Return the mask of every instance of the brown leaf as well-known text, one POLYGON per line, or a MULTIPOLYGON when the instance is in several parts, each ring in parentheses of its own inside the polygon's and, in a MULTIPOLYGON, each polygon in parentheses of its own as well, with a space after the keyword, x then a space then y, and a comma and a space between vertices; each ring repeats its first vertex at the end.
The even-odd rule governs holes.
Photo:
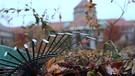
POLYGON ((100 29, 97 29, 97 33, 99 37, 100 34, 100 29))
POLYGON ((53 58, 52 58, 47 62, 45 64, 45 69, 47 69, 47 71, 50 67, 51 69, 51 67, 54 63, 56 59, 54 56, 53 58))
POLYGON ((89 7, 92 8, 96 6, 96 4, 94 3, 89 7))
POLYGON ((88 11, 85 11, 85 14, 88 15, 89 14, 88 11))
POLYGON ((84 5, 86 6, 88 10, 91 10, 91 8, 89 4, 84 5))
POLYGON ((59 19, 62 19, 62 17, 60 13, 59 15, 59 19))
POLYGON ((60 73, 62 71, 59 69, 55 69, 54 72, 54 74, 60 73))
POLYGON ((54 76, 50 73, 48 73, 43 76, 54 76))
POLYGON ((119 70, 118 69, 114 67, 113 69, 117 76, 119 74, 119 70))
POLYGON ((85 6, 89 9, 87 10, 90 10, 97 5, 94 3, 90 4, 86 4, 85 6))
POLYGON ((92 0, 88 1, 91 3, 89 4, 92 4, 92 0))
POLYGON ((114 0, 111 0, 111 4, 113 1, 114 0))
POLYGON ((86 20, 88 20, 89 22, 90 18, 89 16, 88 16, 86 16, 86 20))
POLYGON ((60 13, 59 15, 59 19, 61 23, 61 21, 62 17, 60 13))

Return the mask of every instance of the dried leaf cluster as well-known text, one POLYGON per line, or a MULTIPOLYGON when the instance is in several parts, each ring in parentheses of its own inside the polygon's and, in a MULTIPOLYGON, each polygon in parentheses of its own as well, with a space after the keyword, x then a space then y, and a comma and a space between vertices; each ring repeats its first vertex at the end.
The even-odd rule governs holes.
POLYGON ((69 52, 65 52, 59 56, 55 58, 55 57, 52 58, 47 62, 43 65, 44 70, 42 70, 42 75, 45 76, 68 76, 66 75, 75 76, 109 76, 113 75, 118 76, 131 76, 135 75, 135 61, 133 55, 134 57, 135 53, 133 53, 135 48, 133 47, 128 47, 123 49, 117 53, 112 51, 106 52, 103 50, 96 50, 98 49, 92 50, 81 50, 77 52, 72 52, 74 51, 69 52))
POLYGON ((102 25, 98 24, 98 20, 96 16, 94 15, 96 14, 92 14, 93 9, 95 8, 96 4, 92 2, 94 1, 90 0, 88 4, 84 5, 87 7, 87 10, 85 11, 87 23, 86 26, 88 24, 91 28, 95 29, 96 28, 97 30, 98 36, 100 32, 100 26, 102 25))

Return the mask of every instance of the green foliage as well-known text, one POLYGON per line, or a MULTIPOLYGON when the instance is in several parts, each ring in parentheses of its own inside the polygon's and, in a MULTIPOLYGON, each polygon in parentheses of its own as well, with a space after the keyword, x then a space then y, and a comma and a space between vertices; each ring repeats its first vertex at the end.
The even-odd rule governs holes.
POLYGON ((46 21, 42 21, 42 29, 46 28, 47 24, 47 22, 46 21))
POLYGON ((91 70, 93 71, 88 71, 87 74, 87 76, 94 76, 95 72, 95 70, 91 70))

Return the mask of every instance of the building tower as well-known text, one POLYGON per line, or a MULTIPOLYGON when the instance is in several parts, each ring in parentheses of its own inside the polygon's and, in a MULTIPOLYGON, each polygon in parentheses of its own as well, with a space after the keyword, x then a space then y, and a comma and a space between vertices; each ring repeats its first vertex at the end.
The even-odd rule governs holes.
MULTIPOLYGON (((74 19, 79 16, 84 16, 85 17, 86 16, 84 12, 87 11, 87 7, 84 5, 88 4, 88 1, 86 0, 82 0, 74 9, 74 19)), ((90 11, 89 15, 92 16, 96 16, 96 9, 94 8, 90 11)))
MULTIPOLYGON (((86 6, 86 5, 90 3, 86 0, 81 0, 81 1, 74 9, 74 20, 72 24, 71 23, 72 29, 74 26, 74 30, 71 30, 76 32, 77 31, 86 32, 84 33, 89 33, 90 35, 90 36, 94 37, 94 31, 89 28, 89 24, 87 25, 86 26, 87 23, 86 16, 85 12, 88 10, 86 6), (84 26, 88 27, 85 29, 84 28, 83 30, 84 26)), ((96 44, 95 40, 90 40, 90 42, 84 44, 91 48, 95 48, 96 44)), ((94 9, 93 7, 91 11, 89 11, 89 16, 97 18, 96 17, 96 11, 95 6, 94 9)))

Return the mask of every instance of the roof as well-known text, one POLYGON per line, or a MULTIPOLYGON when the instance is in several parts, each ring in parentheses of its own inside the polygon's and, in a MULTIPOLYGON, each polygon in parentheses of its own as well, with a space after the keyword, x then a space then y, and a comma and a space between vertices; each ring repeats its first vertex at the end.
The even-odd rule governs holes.
POLYGON ((50 25, 53 29, 58 30, 62 28, 65 22, 53 22, 51 23, 50 24, 50 25))
MULTIPOLYGON (((22 26, 20 27, 16 27, 10 28, 11 31, 15 33, 24 33, 25 29, 26 28, 22 26)), ((40 26, 35 26, 37 25, 33 26, 31 30, 34 30, 35 32, 41 30, 43 28, 40 26)), ((27 29, 27 26, 26 27, 27 29)))
POLYGON ((79 16, 75 18, 73 22, 72 21, 70 27, 76 27, 86 25, 87 21, 85 16, 79 16))
POLYGON ((14 27, 9 29, 11 30, 11 31, 15 33, 23 33, 24 31, 24 29, 20 27, 14 27))
POLYGON ((71 24, 70 24, 69 28, 70 27, 70 30, 78 30, 80 28, 80 30, 85 26, 87 26, 86 22, 87 23, 87 20, 86 19, 85 16, 79 16, 75 18, 73 22, 71 22, 71 24), (80 27, 81 27, 81 28, 80 27))
POLYGON ((99 20, 101 21, 98 21, 98 25, 99 24, 102 26, 100 27, 101 29, 106 28, 107 24, 107 21, 103 20, 99 20))
POLYGON ((0 30, 4 31, 11 32, 9 28, 5 26, 4 27, 1 23, 0 25, 0 30))
MULTIPOLYGON (((135 20, 131 20, 127 21, 129 20, 120 19, 116 24, 116 25, 121 26, 135 26, 135 20)), ((111 23, 110 22, 114 23, 117 19, 107 19, 104 21, 107 21, 107 23, 111 23)))
MULTIPOLYGON (((78 16, 78 18, 77 16, 73 22, 71 22, 71 23, 69 27, 70 27, 70 30, 84 30, 82 29, 88 30, 93 29, 95 28, 90 28, 89 25, 91 23, 87 23, 86 17, 84 16, 78 16)), ((98 24, 102 25, 101 28, 105 28, 107 24, 107 22, 103 20, 101 21, 99 21, 98 24)))
MULTIPOLYGON (((87 30, 91 29, 88 24, 86 26, 87 21, 85 17, 86 16, 79 16, 75 18, 74 21, 70 22, 71 21, 67 22, 51 22, 50 25, 53 29, 58 30, 60 30, 64 28, 69 27, 69 30, 80 30, 84 29, 87 30)), ((120 19, 116 24, 120 26, 135 26, 135 20, 129 21, 123 20, 125 19, 120 19)), ((109 22, 113 22, 117 20, 115 19, 107 19, 105 20, 99 21, 98 23, 102 25, 102 29, 103 27, 104 29, 109 22)), ((17 28, 12 28, 10 29, 14 32, 22 33, 23 31, 24 30, 20 27, 15 27, 17 28)), ((34 26, 37 28, 34 30, 41 30, 42 29, 41 26, 34 26)))
MULTIPOLYGON (((53 29, 58 30, 62 29, 64 26, 65 28, 69 26, 71 22, 51 22, 50 24, 49 22, 49 27, 50 25, 53 29)), ((25 28, 23 27, 12 27, 14 28, 10 28, 12 32, 19 33, 24 33, 25 28)), ((43 29, 42 28, 41 26, 40 26, 35 26, 32 28, 35 32, 43 29)))

